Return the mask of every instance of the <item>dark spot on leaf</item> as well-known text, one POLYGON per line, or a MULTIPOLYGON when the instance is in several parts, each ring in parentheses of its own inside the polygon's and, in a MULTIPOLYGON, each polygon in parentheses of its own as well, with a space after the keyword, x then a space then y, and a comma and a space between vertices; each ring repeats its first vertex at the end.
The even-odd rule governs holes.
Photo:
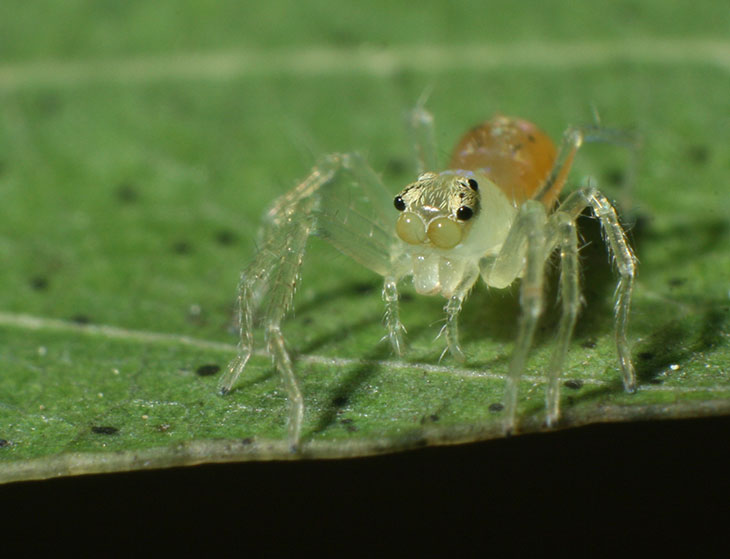
POLYGON ((563 383, 565 387, 571 389, 576 390, 581 389, 584 383, 580 380, 570 379, 571 380, 567 380, 563 383))
POLYGON ((400 301, 404 302, 408 302, 413 300, 414 298, 413 294, 409 293, 406 293, 399 296, 400 301))
POLYGON ((61 107, 61 102, 58 95, 50 93, 44 93, 36 99, 36 106, 40 112, 45 116, 51 116, 57 113, 61 107))
POLYGON ((174 253, 182 255, 190 254, 192 251, 192 246, 189 242, 184 240, 174 242, 171 248, 174 253))
POLYGON ((586 349, 594 349, 597 345, 596 340, 594 339, 588 339, 581 343, 581 347, 585 348, 586 349))
POLYGON ((92 431, 94 434, 113 435, 118 433, 119 429, 115 427, 111 426, 92 426, 92 431))
POLYGON ((614 168, 604 171, 604 178, 607 183, 614 186, 623 184, 625 180, 625 174, 623 170, 619 168, 614 168))
POLYGON ((198 367, 195 371, 197 375, 202 376, 211 376, 217 374, 220 370, 220 366, 216 364, 206 364, 198 367))
POLYGON ((34 290, 39 291, 45 291, 48 287, 49 283, 47 278, 42 276, 35 276, 29 279, 29 283, 30 287, 34 290))
POLYGON ((115 191, 115 195, 119 201, 124 203, 129 204, 135 203, 139 199, 139 195, 137 191, 134 186, 130 183, 123 183, 118 185, 115 191))
POLYGON ((345 427, 346 431, 351 432, 359 431, 358 430, 358 428, 354 423, 353 419, 348 418, 340 419, 340 423, 345 427))
POLYGON ((710 152, 709 148, 704 145, 693 145, 688 148, 686 153, 689 160, 697 165, 701 165, 705 163, 709 160, 710 152))
POLYGON ((422 417, 420 422, 422 425, 428 423, 433 423, 437 422, 440 418, 437 414, 430 414, 430 415, 422 417))
POLYGON ((217 243, 223 246, 229 246, 235 244, 237 240, 237 238, 234 232, 230 230, 226 229, 221 229, 215 233, 215 239, 217 243))
POLYGON ((12 443, 9 441, 5 439, 0 439, 0 448, 8 447, 11 446, 12 443))
POLYGON ((392 158, 386 161, 384 168, 385 173, 391 175, 400 175, 405 173, 408 169, 408 165, 403 159, 397 158, 392 158))
POLYGON ((342 28, 327 28, 324 32, 329 38, 329 42, 342 47, 352 47, 356 46, 360 43, 360 39, 348 29, 342 28))
POLYGON ((71 320, 72 322, 83 325, 88 324, 91 322, 91 318, 87 315, 83 314, 77 314, 73 316, 72 315, 71 320))
POLYGON ((245 446, 251 445, 254 441, 253 437, 247 437, 241 440, 241 444, 245 446))
POLYGON ((493 413, 501 412, 504 408, 503 404, 499 403, 493 403, 489 405, 488 410, 493 413))
POLYGON ((672 278, 670 279, 669 279, 668 283, 670 287, 679 287, 685 284, 687 280, 685 279, 687 278, 672 278))
POLYGON ((338 407, 343 407, 348 404, 349 400, 346 396, 338 396, 332 399, 332 405, 338 407))
POLYGON ((651 360, 655 357, 654 353, 650 352, 642 352, 638 354, 638 359, 646 361, 651 360))

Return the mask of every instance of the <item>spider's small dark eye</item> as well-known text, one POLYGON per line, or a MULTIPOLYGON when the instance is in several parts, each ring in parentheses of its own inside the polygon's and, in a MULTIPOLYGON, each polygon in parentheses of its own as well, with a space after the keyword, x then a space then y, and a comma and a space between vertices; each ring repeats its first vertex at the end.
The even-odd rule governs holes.
POLYGON ((468 182, 469 186, 475 191, 478 191, 479 185, 478 187, 478 182, 474 179, 469 179, 468 182))
POLYGON ((457 219, 462 221, 466 221, 470 219, 473 215, 473 211, 470 207, 466 206, 462 206, 457 210, 456 215, 457 219))
POLYGON ((401 196, 396 196, 394 200, 394 205, 396 209, 400 211, 404 211, 406 207, 405 203, 401 196))

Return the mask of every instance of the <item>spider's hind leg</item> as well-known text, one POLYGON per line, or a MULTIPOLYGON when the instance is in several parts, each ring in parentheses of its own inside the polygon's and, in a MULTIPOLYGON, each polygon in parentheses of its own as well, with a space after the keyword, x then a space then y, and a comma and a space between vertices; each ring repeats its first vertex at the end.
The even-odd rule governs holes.
POLYGON ((602 127, 597 125, 570 127, 565 131, 550 173, 532 198, 543 202, 547 207, 551 207, 557 198, 566 180, 574 161, 576 154, 585 143, 607 143, 623 147, 628 151, 629 159, 622 182, 621 195, 623 204, 627 209, 631 204, 631 197, 641 149, 641 137, 634 131, 602 127))

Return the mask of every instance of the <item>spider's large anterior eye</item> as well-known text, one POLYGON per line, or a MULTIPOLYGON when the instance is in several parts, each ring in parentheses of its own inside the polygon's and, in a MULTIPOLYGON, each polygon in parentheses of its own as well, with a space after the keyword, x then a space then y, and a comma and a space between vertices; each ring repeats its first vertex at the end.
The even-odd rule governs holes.
POLYGON ((412 212, 405 212, 401 214, 396 223, 396 232, 399 238, 410 244, 421 244, 426 238, 426 230, 424 221, 416 214, 412 212))
POLYGON ((432 220, 428 227, 428 236, 431 241, 436 247, 446 249, 452 248, 461 242, 462 238, 462 226, 448 218, 443 217, 432 220))
POLYGON ((406 209, 406 205, 402 197, 400 196, 396 196, 394 200, 394 205, 396 209, 400 211, 404 211, 406 209))
POLYGON ((470 219, 473 215, 473 211, 470 207, 466 206, 462 206, 457 210, 456 215, 457 219, 462 221, 466 221, 470 219))
POLYGON ((475 191, 478 191, 478 182, 474 179, 469 179, 468 182, 469 186, 475 191))

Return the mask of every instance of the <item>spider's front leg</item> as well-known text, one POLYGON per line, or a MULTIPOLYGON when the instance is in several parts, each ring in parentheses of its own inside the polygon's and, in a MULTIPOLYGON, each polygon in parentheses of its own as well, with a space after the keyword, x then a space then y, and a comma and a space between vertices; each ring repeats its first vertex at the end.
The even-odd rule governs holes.
POLYGON ((299 446, 304 410, 303 397, 281 329, 281 324, 291 307, 308 238, 315 233, 367 267, 383 275, 388 273, 392 234, 382 216, 387 215, 389 194, 372 170, 355 154, 326 156, 312 171, 308 178, 291 191, 278 199, 267 213, 261 231, 260 246, 252 261, 242 274, 238 290, 240 337, 238 356, 230 363, 219 385, 222 394, 228 393, 246 366, 254 349, 253 329, 256 322, 261 322, 264 328, 267 350, 286 389, 289 404, 288 437, 293 451, 299 446))
POLYGON ((267 350, 286 389, 289 405, 288 437, 292 448, 296 448, 299 442, 304 410, 303 398, 281 330, 281 324, 291 305, 306 244, 315 224, 313 212, 316 206, 318 190, 331 178, 337 167, 337 160, 332 160, 329 168, 317 167, 309 177, 296 188, 278 200, 269 212, 261 233, 261 245, 253 260, 242 273, 238 289, 238 317, 240 332, 238 355, 229 365, 219 384, 221 394, 228 393, 246 366, 254 349, 253 331, 256 320, 260 320, 264 327, 267 350))
POLYGON ((619 276, 619 280, 615 294, 614 318, 615 340, 625 391, 632 393, 637 390, 636 375, 631 356, 627 335, 630 306, 636 272, 637 260, 630 245, 614 208, 605 196, 592 186, 586 186, 572 193, 559 207, 557 211, 569 215, 574 222, 586 207, 590 207, 600 223, 603 230, 609 254, 613 257, 619 276))
POLYGON ((518 335, 509 367, 505 391, 505 409, 504 428, 507 435, 514 431, 519 384, 533 340, 536 327, 543 308, 543 291, 545 263, 549 255, 547 232, 547 216, 545 208, 541 203, 529 199, 521 206, 510 231, 496 259, 480 262, 482 276, 487 284, 497 287, 506 287, 522 274, 520 297, 521 314, 518 325, 518 335))
POLYGON ((560 210, 550 216, 549 225, 552 242, 549 247, 555 246, 559 247, 560 261, 560 294, 562 301, 562 314, 559 323, 555 349, 552 355, 548 368, 548 383, 546 393, 546 423, 548 427, 554 426, 559 418, 559 381, 581 303, 580 284, 579 279, 580 275, 578 257, 578 241, 575 217, 560 210))

